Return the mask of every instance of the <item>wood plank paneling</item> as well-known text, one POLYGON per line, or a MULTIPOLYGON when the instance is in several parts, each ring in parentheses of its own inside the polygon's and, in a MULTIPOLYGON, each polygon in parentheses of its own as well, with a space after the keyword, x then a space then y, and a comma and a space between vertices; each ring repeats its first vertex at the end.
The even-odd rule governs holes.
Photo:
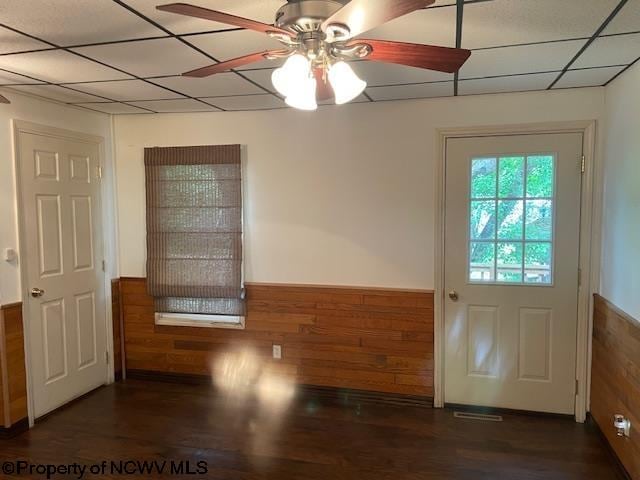
POLYGON ((268 284, 247 284, 247 313, 245 330, 234 330, 154 325, 153 299, 146 294, 145 278, 124 278, 119 281, 125 343, 126 370, 149 371, 163 373, 208 374, 210 358, 235 346, 252 345, 268 365, 275 366, 282 373, 301 384, 433 397, 433 292, 367 288, 308 286, 268 284), (272 360, 271 353, 273 343, 282 345, 283 360, 272 360))
POLYGON ((116 382, 122 378, 122 366, 123 362, 122 349, 122 344, 123 340, 122 335, 122 320, 121 315, 122 311, 121 306, 120 281, 117 279, 111 281, 112 308, 113 342, 114 348, 113 352, 114 376, 116 382))
POLYGON ((633 479, 640 480, 640 323, 620 310, 601 296, 595 294, 594 305, 594 323, 591 391, 591 414, 604 434, 614 451, 633 479), (621 414, 630 419, 632 425, 630 438, 617 437, 612 423, 614 414, 621 414))
MULTIPOLYGON (((5 417, 5 413, 9 408, 5 406, 5 402, 8 396, 8 392, 5 391, 7 387, 5 378, 7 375, 6 366, 7 362, 6 361, 4 348, 0 348, 0 430, 4 429, 9 422, 5 417)), ((4 323, 4 312, 0 307, 0 340, 1 342, 4 336, 2 330, 4 323)))
POLYGON ((2 393, 3 413, 2 422, 7 429, 16 424, 23 421, 28 416, 27 409, 26 371, 24 345, 24 334, 22 312, 22 303, 1 306, 3 312, 0 317, 2 324, 0 340, 3 352, 2 359, 3 364, 0 370, 2 378, 2 393))

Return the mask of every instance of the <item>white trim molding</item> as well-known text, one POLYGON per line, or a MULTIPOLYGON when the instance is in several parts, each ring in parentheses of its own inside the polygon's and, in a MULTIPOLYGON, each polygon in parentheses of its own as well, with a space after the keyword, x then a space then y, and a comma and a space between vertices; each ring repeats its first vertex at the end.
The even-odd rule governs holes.
POLYGON ((557 133, 582 133, 585 169, 582 179, 579 267, 581 272, 578 301, 578 317, 576 347, 576 373, 577 387, 575 405, 575 420, 584 423, 589 406, 591 359, 592 313, 592 297, 599 287, 600 251, 600 217, 598 204, 593 201, 601 196, 601 179, 600 168, 596 160, 596 120, 583 121, 564 122, 443 129, 437 130, 435 178, 435 203, 436 207, 435 246, 434 343, 434 406, 440 408, 444 407, 444 361, 445 355, 444 320, 444 310, 443 306, 445 265, 444 261, 445 229, 445 177, 446 143, 448 139, 455 138, 557 133))

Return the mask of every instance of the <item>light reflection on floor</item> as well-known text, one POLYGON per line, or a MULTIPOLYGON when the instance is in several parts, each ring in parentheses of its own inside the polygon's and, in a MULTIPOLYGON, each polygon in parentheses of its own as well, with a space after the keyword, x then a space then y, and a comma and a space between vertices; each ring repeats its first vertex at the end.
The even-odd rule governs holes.
POLYGON ((287 408, 295 397, 296 389, 292 379, 275 371, 250 345, 243 345, 211 358, 210 364, 213 383, 226 398, 225 407, 230 415, 236 415, 236 418, 244 420, 243 424, 248 421, 251 438, 251 449, 252 457, 255 462, 267 462, 269 458, 275 457, 277 446, 275 440, 285 417, 287 408))

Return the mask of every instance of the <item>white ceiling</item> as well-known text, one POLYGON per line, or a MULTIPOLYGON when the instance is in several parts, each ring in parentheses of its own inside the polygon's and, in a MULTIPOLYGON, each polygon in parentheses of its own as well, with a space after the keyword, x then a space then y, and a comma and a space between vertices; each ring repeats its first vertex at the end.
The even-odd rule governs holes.
MULTIPOLYGON (((250 110, 288 108, 272 90, 271 71, 281 63, 265 61, 246 66, 236 71, 202 79, 181 77, 179 73, 234 57, 280 46, 265 35, 216 23, 157 11, 155 5, 170 2, 159 0, 1 0, 0 5, 0 86, 103 112, 117 114, 250 110)), ((595 86, 606 84, 640 58, 640 0, 468 0, 460 10, 453 0, 437 0, 434 5, 369 31, 362 37, 430 44, 471 49, 473 54, 457 76, 396 65, 362 61, 352 63, 355 70, 369 85, 360 102, 595 86), (457 17, 462 14, 462 28, 457 32, 457 17)), ((184 0, 194 4, 270 23, 283 0, 184 0)))

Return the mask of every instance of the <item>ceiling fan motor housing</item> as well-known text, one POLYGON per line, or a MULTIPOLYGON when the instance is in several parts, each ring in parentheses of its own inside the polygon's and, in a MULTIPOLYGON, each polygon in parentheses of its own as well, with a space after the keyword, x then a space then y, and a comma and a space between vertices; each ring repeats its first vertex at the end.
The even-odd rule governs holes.
POLYGON ((275 25, 280 28, 286 29, 298 33, 302 33, 319 32, 322 23, 336 12, 343 7, 343 3, 332 0, 301 0, 299 1, 290 2, 283 6, 277 11, 275 25))

